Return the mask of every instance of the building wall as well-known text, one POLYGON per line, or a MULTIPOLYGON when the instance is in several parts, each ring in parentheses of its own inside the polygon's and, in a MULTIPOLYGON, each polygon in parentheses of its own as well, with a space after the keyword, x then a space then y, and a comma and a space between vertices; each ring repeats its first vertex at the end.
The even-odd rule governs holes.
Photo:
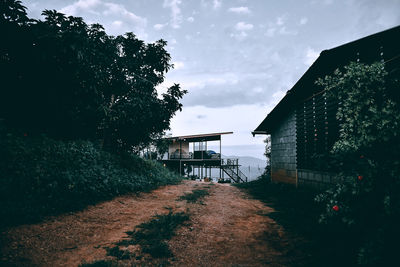
POLYGON ((336 183, 339 182, 336 177, 335 174, 327 172, 318 171, 314 170, 302 169, 298 169, 298 185, 301 186, 307 186, 316 188, 320 189, 327 188, 336 183))
POLYGON ((281 121, 279 125, 272 131, 271 136, 271 178, 273 182, 282 182, 296 184, 296 117, 295 110, 293 110, 285 119, 281 121))

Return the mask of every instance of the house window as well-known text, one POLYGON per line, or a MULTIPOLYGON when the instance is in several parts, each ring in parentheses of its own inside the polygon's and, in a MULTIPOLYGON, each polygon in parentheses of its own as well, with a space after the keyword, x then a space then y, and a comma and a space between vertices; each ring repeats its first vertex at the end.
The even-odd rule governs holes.
POLYGON ((333 99, 327 97, 326 93, 319 93, 309 98, 298 106, 296 109, 296 125, 297 165, 299 169, 328 170, 327 164, 329 153, 338 137, 338 123, 336 119, 336 114, 338 103, 333 99))

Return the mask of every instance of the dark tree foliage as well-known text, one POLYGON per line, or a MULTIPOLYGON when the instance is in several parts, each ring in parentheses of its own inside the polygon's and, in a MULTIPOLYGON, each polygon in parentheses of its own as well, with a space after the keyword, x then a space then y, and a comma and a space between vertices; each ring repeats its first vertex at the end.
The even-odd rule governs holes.
POLYGON ((3 37, 0 43, 0 67, 2 82, 0 93, 0 118, 4 119, 7 126, 32 134, 45 134, 51 137, 65 140, 78 139, 101 140, 108 150, 127 150, 146 144, 169 128, 170 119, 182 106, 179 101, 186 92, 176 84, 171 87, 163 95, 158 96, 156 86, 164 82, 165 74, 171 67, 169 54, 165 49, 166 41, 162 40, 147 44, 140 40, 131 32, 116 37, 107 35, 103 27, 98 24, 87 25, 82 18, 64 15, 54 10, 43 10, 44 20, 34 20, 28 18, 24 7, 19 0, 0 0, 0 30, 3 37))

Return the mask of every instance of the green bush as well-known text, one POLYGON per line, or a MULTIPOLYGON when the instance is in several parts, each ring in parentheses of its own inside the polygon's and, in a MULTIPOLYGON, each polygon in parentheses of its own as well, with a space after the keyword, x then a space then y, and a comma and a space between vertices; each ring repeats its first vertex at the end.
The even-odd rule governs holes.
POLYGON ((134 155, 126 154, 114 155, 99 149, 92 143, 88 141, 71 141, 67 142, 57 141, 41 136, 31 137, 26 134, 7 133, 3 130, 0 134, 0 154, 2 159, 0 163, 0 216, 2 225, 8 225, 36 221, 44 216, 79 209, 102 200, 106 200, 118 195, 134 192, 148 191, 162 185, 178 183, 180 178, 156 162, 142 159, 134 155))
POLYGON ((355 249, 354 262, 363 265, 372 265, 389 266, 396 257, 396 252, 400 231, 397 227, 400 223, 400 105, 399 97, 400 87, 400 77, 398 68, 388 72, 383 63, 376 63, 369 65, 358 63, 352 63, 344 68, 343 72, 338 70, 332 75, 319 80, 318 83, 330 92, 332 97, 337 97, 340 103, 337 115, 340 125, 340 136, 333 149, 332 154, 340 165, 335 167, 340 170, 338 177, 342 182, 316 198, 321 203, 325 204, 325 211, 320 218, 320 222, 325 224, 341 236, 344 243, 351 243, 355 249))

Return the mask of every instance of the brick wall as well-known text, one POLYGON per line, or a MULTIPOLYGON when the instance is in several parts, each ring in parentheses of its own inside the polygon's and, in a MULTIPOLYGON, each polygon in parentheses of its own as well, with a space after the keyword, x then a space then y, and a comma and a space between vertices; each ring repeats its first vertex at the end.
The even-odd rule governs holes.
POLYGON ((273 182, 296 183, 296 117, 294 109, 285 119, 280 122, 280 123, 271 134, 271 177, 273 182))

